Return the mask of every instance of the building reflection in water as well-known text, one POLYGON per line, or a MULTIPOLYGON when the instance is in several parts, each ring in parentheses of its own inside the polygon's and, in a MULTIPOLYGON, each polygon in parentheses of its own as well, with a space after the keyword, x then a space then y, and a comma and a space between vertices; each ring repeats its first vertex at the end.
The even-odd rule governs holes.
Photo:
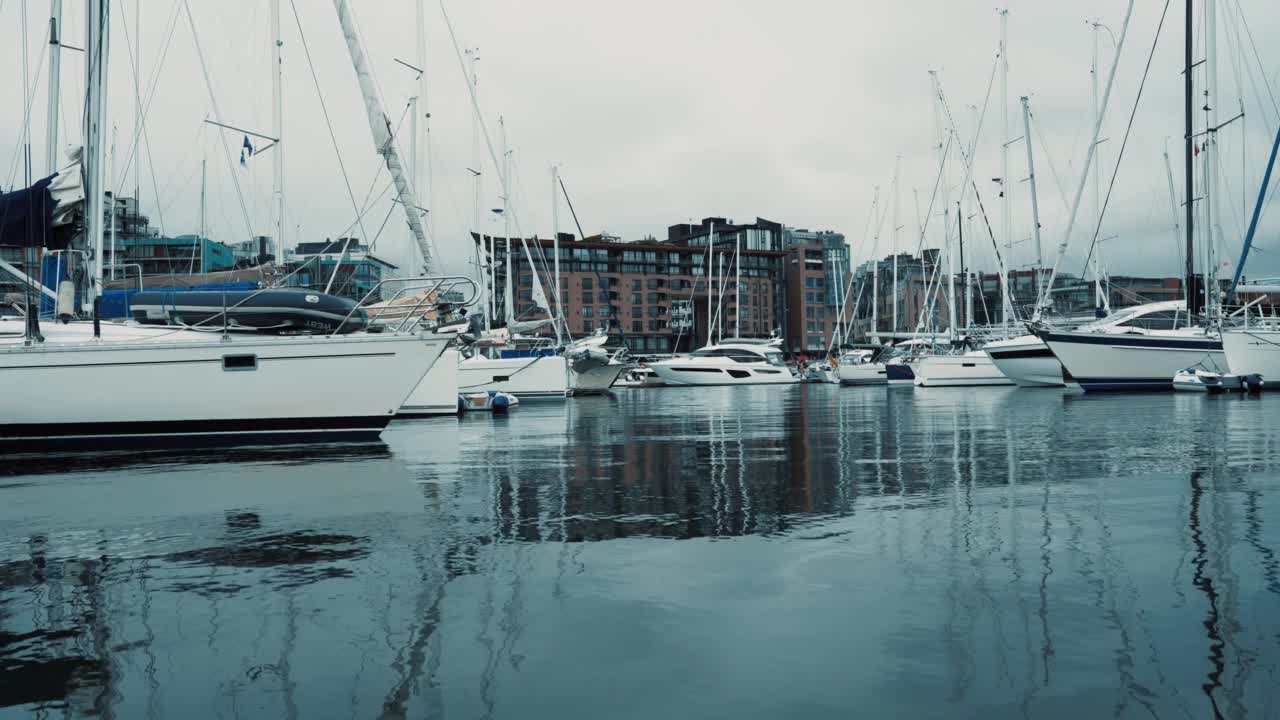
MULTIPOLYGON (((0 537, 0 708, 121 716, 220 715, 434 717, 494 717, 516 713, 550 671, 593 676, 597 658, 629 648, 674 673, 706 672, 703 689, 724 706, 752 685, 731 689, 679 639, 712 632, 723 654, 757 661, 828 653, 807 693, 882 698, 867 709, 889 711, 912 696, 960 712, 1242 716, 1270 699, 1278 647, 1263 613, 1280 593, 1280 568, 1266 511, 1277 438, 1260 402, 1177 397, 1097 399, 1011 391, 852 389, 818 387, 643 391, 521 408, 517 415, 405 424, 378 449, 197 457, 198 473, 176 456, 60 461, 0 488, 15 503, 75 503, 84 493, 75 483, 104 484, 120 497, 97 512, 14 519, 19 532, 0 537), (837 668, 863 668, 842 683, 830 681, 837 668), (1062 700, 1084 687, 1086 700, 1062 700)), ((671 709, 660 696, 624 694, 627 701, 671 709)))

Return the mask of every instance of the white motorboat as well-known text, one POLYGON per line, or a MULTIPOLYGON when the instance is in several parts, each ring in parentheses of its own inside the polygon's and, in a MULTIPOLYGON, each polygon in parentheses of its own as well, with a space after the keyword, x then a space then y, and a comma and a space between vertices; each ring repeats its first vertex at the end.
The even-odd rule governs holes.
POLYGON ((839 377, 835 367, 829 363, 823 362, 810 364, 805 370, 804 375, 807 382, 836 384, 839 383, 839 377))
POLYGON ((1227 365, 1222 340, 1215 334, 1202 327, 1188 324, 1184 301, 1166 301, 1127 309, 1088 326, 1067 331, 1038 326, 1035 332, 1050 348, 1066 370, 1067 380, 1077 382, 1086 391, 1143 390, 1147 391, 1172 390, 1172 377, 1184 368, 1198 366, 1226 369, 1227 365))
POLYGON ((989 342, 982 349, 1001 373, 1019 387, 1029 388, 1064 387, 1063 367, 1044 341, 1032 334, 1022 336, 989 342))
POLYGON ((1014 384, 1011 380, 1003 374, 983 350, 973 350, 961 354, 941 355, 930 355, 920 358, 914 369, 914 385, 925 387, 996 386, 1014 384))
POLYGON ((207 444, 376 439, 424 374, 432 369, 449 339, 428 334, 402 333, 304 336, 270 336, 102 324, 101 339, 93 339, 92 322, 42 326, 43 342, 26 342, 22 333, 24 319, 0 320, 0 389, 9 408, 0 422, 0 442, 27 447, 37 444, 77 445, 170 442, 184 444, 207 444))
POLYGON ((786 364, 779 346, 782 340, 758 341, 736 339, 707 346, 686 356, 673 358, 653 363, 649 365, 662 381, 669 385, 722 385, 789 384, 800 382, 786 364))

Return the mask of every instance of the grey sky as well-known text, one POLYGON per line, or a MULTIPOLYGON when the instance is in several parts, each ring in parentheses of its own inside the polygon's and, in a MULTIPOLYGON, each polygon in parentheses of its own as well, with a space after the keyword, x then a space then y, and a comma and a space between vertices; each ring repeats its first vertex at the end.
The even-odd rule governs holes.
MULTIPOLYGON (((637 239, 679 221, 716 214, 747 221, 757 215, 801 227, 843 230, 861 260, 871 255, 871 237, 864 234, 875 184, 881 186, 882 210, 889 207, 894 158, 902 155, 900 249, 916 248, 913 188, 927 206, 936 170, 934 116, 927 70, 937 67, 962 134, 971 134, 992 73, 999 29, 994 2, 904 0, 898 3, 728 0, 609 2, 597 0, 474 0, 447 4, 460 45, 480 47, 480 98, 495 144, 502 115, 515 153, 514 195, 525 232, 550 233, 550 162, 559 162, 585 230, 637 239)), ((142 0, 141 34, 134 31, 135 2, 116 2, 109 113, 118 126, 117 173, 125 164, 134 127, 132 77, 126 39, 140 35, 144 86, 170 40, 146 123, 151 153, 143 153, 141 181, 144 205, 169 233, 193 232, 198 226, 200 159, 207 156, 209 229, 215 240, 236 241, 251 233, 270 234, 271 150, 238 167, 239 134, 226 133, 231 162, 203 118, 213 114, 185 12, 170 0, 142 0), (232 186, 232 171, 242 181, 244 212, 232 186)), ((1045 252, 1051 255, 1063 235, 1066 211, 1051 165, 1068 195, 1074 192, 1090 129, 1089 62, 1092 16, 1119 33, 1125 4, 1116 0, 1010 3, 1009 140, 1023 136, 1017 96, 1028 94, 1046 144, 1036 143, 1045 252)), ((1178 274, 1179 267, 1162 153, 1167 138, 1181 194, 1181 2, 1173 2, 1104 225, 1105 255, 1113 273, 1178 274)), ((1223 249, 1234 258, 1279 116, 1263 82, 1277 88, 1280 58, 1268 40, 1280 32, 1280 7, 1267 0, 1219 0, 1220 119, 1237 114, 1242 85, 1247 120, 1222 132, 1223 249), (1239 33, 1241 9, 1259 49, 1261 68, 1239 33)), ((285 150, 289 241, 338 236, 355 216, 308 67, 292 7, 286 0, 282 9, 285 67, 285 150)), ((471 111, 462 74, 438 3, 425 3, 435 186, 431 201, 438 246, 450 269, 463 271, 469 258, 471 111)), ((191 9, 223 122, 270 133, 269 17, 266 2, 192 0, 191 9)), ((356 202, 386 187, 331 2, 297 0, 297 8, 356 202)), ((414 79, 394 58, 413 60, 415 0, 354 3, 389 115, 400 120, 414 79)), ((1104 186, 1109 179, 1163 2, 1137 1, 1100 148, 1104 186)), ((996 81, 976 158, 975 177, 998 233, 999 212, 992 179, 999 176, 999 85, 996 81)), ((21 99, 19 0, 0 0, 0 93, 21 99)), ((1024 147, 1009 147, 1015 266, 1031 262, 1024 147)), ((0 183, 11 185, 22 121, 21 102, 11 102, 0 120, 0 183)), ((77 139, 82 60, 71 52, 64 62, 63 125, 77 139)), ((1267 215, 1253 273, 1280 273, 1279 217, 1267 215)), ((46 42, 47 2, 27 2, 31 76, 46 42)), ((31 115, 35 174, 44 172, 45 91, 43 70, 31 115)), ((394 212, 377 246, 393 256, 408 242, 402 217, 394 212)), ((82 5, 69 1, 65 18, 67 42, 80 45, 83 37, 82 5)), ((1065 270, 1080 270, 1092 195, 1087 192, 1081 227, 1065 270)), ((385 197, 364 216, 364 231, 373 237, 393 206, 385 197)), ((499 206, 497 176, 485 153, 485 209, 499 206)), ((989 241, 979 239, 978 265, 993 267, 989 241)), ((886 219, 877 255, 890 251, 890 223, 886 219)), ((1112 46, 1103 32, 1103 81, 1112 46)), ((561 228, 571 230, 569 214, 561 211, 561 228)), ((132 172, 121 191, 132 194, 132 172)))

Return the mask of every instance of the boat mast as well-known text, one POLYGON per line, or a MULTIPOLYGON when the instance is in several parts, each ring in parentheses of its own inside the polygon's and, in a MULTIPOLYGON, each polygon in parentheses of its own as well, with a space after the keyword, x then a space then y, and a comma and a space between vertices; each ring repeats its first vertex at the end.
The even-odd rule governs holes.
POLYGON ((1184 105, 1185 135, 1184 139, 1185 185, 1186 238, 1185 261, 1185 289, 1188 316, 1197 314, 1198 297, 1194 285, 1194 181, 1193 150, 1194 146, 1193 115, 1192 107, 1194 87, 1192 73, 1194 62, 1194 0, 1186 0, 1185 5, 1184 70, 1184 105))
POLYGON ((1024 140, 1027 156, 1028 179, 1033 223, 1033 242, 1036 258, 1035 271, 1035 283, 1037 298, 1043 292, 1041 287, 1043 263, 1041 236, 1041 228, 1039 218, 1038 198, 1031 135, 1029 107, 1028 97, 1022 96, 1020 100, 1022 109, 1024 132, 1024 140))
POLYGON ((559 244, 559 222, 558 207, 559 183, 558 166, 552 163, 551 170, 551 181, 553 258, 554 277, 553 282, 553 293, 555 308, 557 343, 561 342, 561 326, 565 321, 561 301, 561 279, 559 244))
MULTIPOLYGON (((1097 125, 1101 122, 1100 113, 1098 81, 1099 68, 1098 63, 1099 46, 1098 39, 1102 24, 1095 20, 1090 23, 1092 30, 1092 49, 1090 69, 1093 122, 1097 125)), ((1095 317, 1102 317, 1106 314, 1103 309, 1103 291, 1101 281, 1099 259, 1099 248, 1095 247, 1091 255, 1091 267, 1094 278, 1095 317)), ((1095 228, 1101 219, 1100 176, 1100 162, 1094 162, 1091 169, 1091 178, 1093 201, 1093 217, 1095 228)))
POLYGON ((1219 288, 1216 252, 1217 248, 1217 238, 1221 237, 1217 182, 1217 158, 1218 154, 1216 136, 1218 125, 1217 107, 1218 103, 1218 83, 1216 41, 1216 0, 1205 0, 1204 9, 1205 13, 1206 73, 1204 90, 1206 118, 1206 128, 1204 150, 1201 160, 1203 169, 1203 201, 1205 249, 1205 290, 1206 314, 1210 322, 1218 320, 1219 288))
POLYGON ((930 71, 934 86, 935 108, 935 116, 938 132, 938 152, 940 171, 942 176, 941 185, 943 216, 942 230, 943 236, 943 246, 947 256, 947 276, 946 295, 948 307, 949 339, 951 345, 955 345, 957 317, 955 301, 955 254, 952 249, 950 232, 949 193, 950 189, 947 177, 947 146, 944 141, 941 100, 941 86, 936 71, 930 71))
POLYGON ((892 321, 890 331, 891 337, 898 332, 899 315, 899 277, 898 262, 899 240, 900 177, 901 154, 895 158, 895 167, 893 185, 894 190, 893 201, 892 221, 893 225, 891 233, 892 271, 893 275, 892 286, 892 321))
MULTIPOLYGON (((496 316, 496 294, 492 290, 496 285, 494 247, 492 235, 484 235, 480 220, 481 216, 480 200, 482 192, 482 178, 479 136, 479 113, 477 100, 472 113, 472 165, 471 169, 473 184, 473 229, 477 236, 476 247, 476 261, 481 297, 481 304, 484 309, 484 330, 492 329, 492 321, 496 316)), ((467 80, 470 85, 472 96, 478 98, 477 49, 466 49, 467 67, 467 80)))
POLYGON ((62 4, 61 0, 51 0, 50 32, 50 56, 49 65, 46 143, 47 175, 51 175, 59 171, 58 144, 59 135, 58 130, 60 98, 60 71, 62 4))
MULTIPOLYGON (((279 268, 278 275, 284 275, 285 256, 284 211, 284 182, 282 133, 283 117, 282 88, 282 64, 281 51, 282 45, 280 15, 280 0, 271 0, 270 8, 271 16, 272 48, 272 132, 276 145, 273 155, 273 176, 272 201, 275 218, 274 235, 275 264, 279 268)), ((202 209, 203 205, 203 183, 202 185, 202 209)))
POLYGON ((713 320, 712 309, 712 298, 713 294, 712 285, 714 233, 714 222, 710 222, 709 227, 707 246, 707 263, 706 276, 707 298, 707 345, 713 344, 713 335, 712 324, 713 320))
MULTIPOLYGON (((880 330, 878 320, 880 308, 879 304, 878 285, 879 273, 878 242, 882 224, 876 220, 876 230, 873 237, 872 252, 872 288, 871 315, 872 333, 878 342, 880 330)), ((879 186, 876 186, 873 198, 873 209, 872 213, 873 221, 878 214, 882 218, 878 211, 878 205, 879 186)))
MULTIPOLYGON (((1081 200, 1095 156, 1101 130, 1101 122, 1106 112, 1118 67, 1118 61, 1125 43, 1135 2, 1129 0, 1103 95, 1099 113, 1095 121, 1092 136, 1088 147, 1082 174, 1071 205, 1065 230, 1047 282, 1038 300, 1033 320, 1038 321, 1049 305, 1052 289, 1057 272, 1065 256, 1078 215, 1081 200)), ((1191 141, 1188 136, 1188 149, 1191 141)))
POLYGON ((1002 304, 1002 322, 1005 336, 1008 337, 1010 323, 1013 319, 1012 302, 1010 296, 1008 272, 1008 264, 1012 256, 1011 190, 1013 186, 1009 179, 1009 146, 1011 142, 1009 126, 1008 93, 1008 47, 1007 34, 1008 8, 999 9, 1000 23, 1000 45, 999 49, 1001 97, 1000 111, 1001 125, 1001 176, 1000 183, 1001 215, 1001 232, 1003 236, 1005 251, 1000 264, 1000 273, 1002 304))
MULTIPOLYGON (((963 290, 965 305, 965 311, 964 320, 967 327, 972 325, 972 298, 969 274, 965 261, 963 231, 966 218, 963 212, 962 204, 965 194, 962 189, 962 200, 957 202, 957 226, 960 270, 963 278, 963 290)), ((966 330, 966 339, 968 334, 966 330)))
POLYGON ((509 327, 515 317, 513 291, 511 237, 511 205, 508 179, 510 174, 511 158, 504 118, 500 116, 499 121, 502 137, 503 163, 503 169, 501 181, 502 201, 502 213, 504 220, 505 265, 504 292, 504 303, 505 325, 509 327))
POLYGON ((741 330, 742 322, 742 308, 740 303, 741 293, 741 244, 742 230, 735 235, 735 297, 734 295, 735 310, 734 336, 739 338, 744 337, 741 330))
POLYGON ((114 174, 116 155, 117 128, 113 124, 108 166, 106 175, 108 179, 112 181, 113 188, 111 201, 108 211, 110 215, 109 235, 111 264, 110 269, 110 279, 115 281, 117 260, 116 251, 116 220, 117 192, 115 191, 114 174))
POLYGON ((369 124, 377 152, 383 157, 396 189, 398 200, 404 210, 408 224, 414 234, 427 272, 434 272, 436 262, 432 241, 427 235, 417 203, 414 190, 405 171, 389 119, 383 109, 372 74, 372 70, 364 51, 347 0, 333 0, 365 104, 369 124))
MULTIPOLYGON (((431 136, 431 111, 429 99, 429 81, 427 70, 424 0, 419 0, 416 9, 416 41, 417 65, 419 72, 415 109, 422 122, 422 130, 423 158, 415 152, 414 159, 415 172, 414 186, 420 188, 419 195, 427 212, 426 221, 429 237, 435 237, 435 207, 433 201, 434 190, 432 141, 431 136), (423 165, 419 169, 419 160, 423 160, 423 165)), ((414 140, 419 140, 415 122, 414 140)))
POLYGON ((84 128, 85 146, 83 157, 86 165, 85 182, 86 186, 85 237, 92 246, 94 254, 92 301, 95 324, 95 337, 100 337, 97 321, 101 301, 103 280, 104 202, 104 157, 103 126, 106 114, 106 68, 109 57, 110 23, 110 0, 89 0, 86 21, 86 104, 84 128))
POLYGON ((202 157, 201 168, 201 187, 200 191, 199 226, 199 236, 201 244, 206 236, 206 193, 207 171, 207 159, 202 157))

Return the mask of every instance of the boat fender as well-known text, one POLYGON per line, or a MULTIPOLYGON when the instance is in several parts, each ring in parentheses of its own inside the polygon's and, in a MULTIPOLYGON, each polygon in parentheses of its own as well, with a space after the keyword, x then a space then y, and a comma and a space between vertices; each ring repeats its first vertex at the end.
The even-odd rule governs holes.
POLYGON ((492 393, 492 408, 493 412, 507 412, 510 407, 510 399, 506 394, 500 393, 492 393))

